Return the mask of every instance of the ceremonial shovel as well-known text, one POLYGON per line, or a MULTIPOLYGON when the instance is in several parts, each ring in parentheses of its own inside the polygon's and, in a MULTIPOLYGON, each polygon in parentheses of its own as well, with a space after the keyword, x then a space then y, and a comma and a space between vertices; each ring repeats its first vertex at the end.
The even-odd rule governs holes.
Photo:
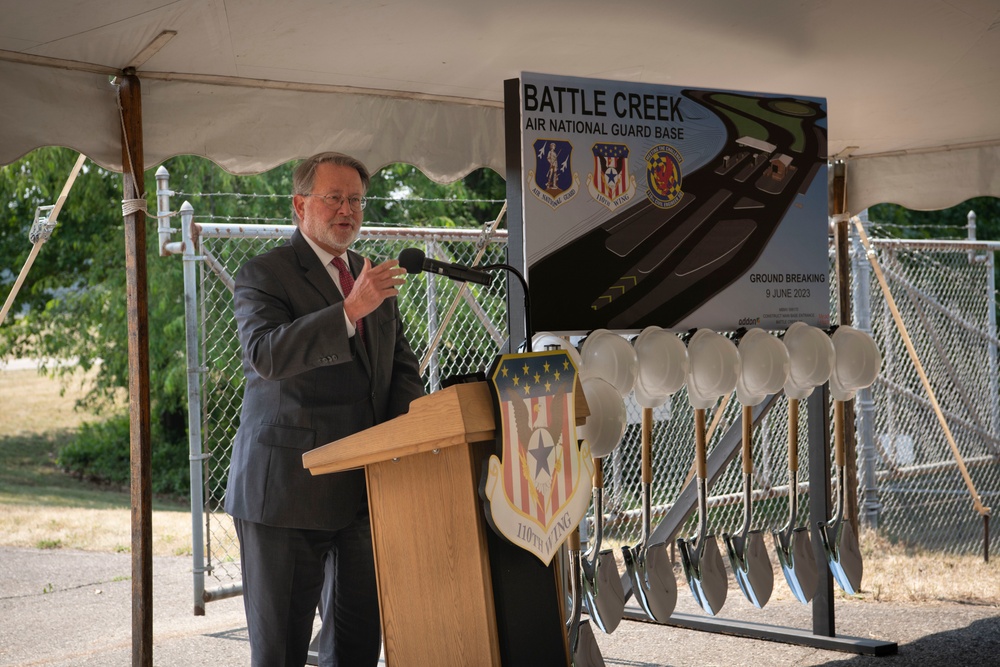
POLYGON ((829 567, 834 578, 842 589, 851 596, 859 590, 863 572, 863 564, 860 552, 858 538, 850 521, 844 519, 844 511, 846 503, 846 488, 843 402, 835 399, 834 405, 835 439, 835 464, 837 468, 837 505, 832 518, 827 522, 819 522, 818 526, 829 567))
POLYGON ((673 565, 664 543, 649 545, 651 504, 650 491, 652 476, 651 434, 652 428, 652 408, 642 408, 642 440, 641 444, 642 474, 642 542, 634 547, 622 546, 622 554, 635 596, 644 612, 654 621, 665 622, 674 610, 677 597, 677 588, 673 570, 673 565))
POLYGON ((706 409, 714 405, 720 396, 727 395, 735 389, 740 375, 740 356, 735 344, 710 329, 701 328, 694 332, 688 343, 688 399, 694 409, 696 450, 695 460, 699 522, 696 535, 688 540, 679 537, 677 542, 685 575, 692 593, 699 604, 707 613, 714 615, 720 610, 726 599, 728 584, 726 573, 715 536, 708 534, 707 519, 706 409))
POLYGON ((818 578, 818 571, 809 533, 807 527, 796 527, 798 508, 798 399, 788 398, 788 450, 789 472, 789 521, 783 529, 773 531, 776 552, 786 581, 795 598, 804 604, 808 604, 815 594, 818 578))
POLYGON ((594 458, 595 467, 593 496, 595 523, 595 534, 590 561, 585 555, 582 560, 583 579, 582 584, 588 610, 592 619, 603 632, 610 633, 616 629, 623 615, 625 602, 623 589, 613 552, 611 549, 601 551, 603 532, 603 458, 594 458))
POLYGON ((572 655, 572 667, 606 667, 589 624, 580 620, 582 604, 581 590, 579 590, 581 578, 581 557, 579 527, 576 527, 567 539, 567 545, 570 564, 570 573, 569 580, 571 599, 570 616, 566 623, 570 651, 572 655))
POLYGON ((830 338, 824 331, 797 321, 789 326, 783 338, 790 360, 789 376, 784 388, 788 401, 789 518, 787 525, 782 529, 773 531, 776 552, 786 581, 794 596, 803 604, 808 604, 814 596, 818 580, 818 571, 809 532, 807 527, 796 527, 798 512, 798 423, 799 401, 809 397, 815 388, 829 380, 834 362, 834 347, 830 338))
POLYGON ((761 530, 750 531, 752 516, 752 479, 753 467, 752 452, 753 406, 760 404, 767 396, 781 390, 788 377, 789 367, 789 356, 783 342, 759 328, 752 328, 741 335, 739 344, 740 370, 736 386, 736 396, 742 407, 742 456, 744 513, 740 532, 734 535, 723 534, 732 570, 739 586, 745 597, 758 608, 762 608, 768 601, 773 589, 773 571, 761 530))
POLYGON ((728 588, 727 576, 715 536, 707 533, 707 473, 706 450, 706 421, 704 408, 695 408, 697 494, 699 521, 696 535, 688 540, 679 537, 677 542, 684 571, 691 591, 696 600, 706 613, 714 615, 720 611, 726 599, 728 588))
POLYGON ((834 578, 842 589, 851 596, 859 590, 863 572, 863 564, 857 536, 851 522, 843 519, 846 502, 846 448, 844 436, 844 401, 853 399, 857 390, 870 386, 877 376, 881 360, 880 354, 871 337, 847 325, 841 325, 832 336, 835 352, 835 364, 830 379, 830 388, 834 403, 835 463, 837 470, 837 506, 833 517, 827 522, 819 522, 819 529, 829 567, 834 578))
POLYGON ((773 589, 773 572, 765 544, 762 531, 750 529, 752 514, 752 476, 753 464, 751 455, 752 421, 752 406, 744 405, 742 409, 743 441, 742 455, 744 506, 743 522, 739 533, 732 535, 724 532, 723 536, 732 569, 738 584, 745 597, 756 607, 761 608, 767 603, 773 589))

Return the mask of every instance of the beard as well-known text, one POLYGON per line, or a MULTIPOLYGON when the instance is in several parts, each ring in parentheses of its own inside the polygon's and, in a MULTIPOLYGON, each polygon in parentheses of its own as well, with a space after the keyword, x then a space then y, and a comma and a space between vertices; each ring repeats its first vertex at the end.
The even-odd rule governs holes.
POLYGON ((329 220, 311 221, 303 225, 304 229, 314 240, 335 250, 339 253, 345 252, 354 242, 358 238, 360 231, 360 225, 353 219, 346 220, 342 217, 337 217, 329 220), (343 225, 344 222, 350 222, 350 227, 343 225))

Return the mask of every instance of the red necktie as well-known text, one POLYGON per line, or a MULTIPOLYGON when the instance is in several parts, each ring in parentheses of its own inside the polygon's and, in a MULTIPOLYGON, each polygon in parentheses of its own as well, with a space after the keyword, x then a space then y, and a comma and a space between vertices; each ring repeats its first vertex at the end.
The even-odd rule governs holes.
MULTIPOLYGON (((354 279, 344 260, 340 257, 334 257, 332 262, 339 272, 340 283, 345 299, 350 295, 354 285, 354 279)), ((364 340, 364 328, 362 319, 355 322, 357 334, 364 340)))

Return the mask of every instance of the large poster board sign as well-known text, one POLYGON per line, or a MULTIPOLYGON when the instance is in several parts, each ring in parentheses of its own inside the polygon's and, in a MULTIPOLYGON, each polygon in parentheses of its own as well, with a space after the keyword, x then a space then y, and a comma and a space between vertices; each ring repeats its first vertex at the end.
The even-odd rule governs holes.
POLYGON ((638 330, 653 324, 678 331, 704 326, 716 330, 733 330, 742 326, 781 330, 797 320, 824 327, 829 325, 826 103, 825 99, 690 88, 524 73, 519 80, 523 239, 534 329, 577 334, 597 329, 638 330))

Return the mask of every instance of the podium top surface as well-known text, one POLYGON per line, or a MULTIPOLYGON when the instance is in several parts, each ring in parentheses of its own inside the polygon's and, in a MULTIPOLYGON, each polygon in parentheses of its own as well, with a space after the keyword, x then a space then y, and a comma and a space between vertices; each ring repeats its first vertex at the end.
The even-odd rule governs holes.
POLYGON ((336 472, 461 444, 492 440, 495 436, 495 418, 491 395, 486 381, 454 385, 414 400, 405 414, 356 434, 327 444, 305 453, 302 464, 314 475, 336 472))
MULTIPOLYGON (((333 473, 462 444, 494 440, 496 433, 495 416, 492 396, 487 381, 454 385, 414 400, 407 413, 348 437, 321 446, 303 454, 303 465, 314 475, 333 473)), ((590 412, 578 378, 575 393, 576 422, 581 425, 590 412)))

